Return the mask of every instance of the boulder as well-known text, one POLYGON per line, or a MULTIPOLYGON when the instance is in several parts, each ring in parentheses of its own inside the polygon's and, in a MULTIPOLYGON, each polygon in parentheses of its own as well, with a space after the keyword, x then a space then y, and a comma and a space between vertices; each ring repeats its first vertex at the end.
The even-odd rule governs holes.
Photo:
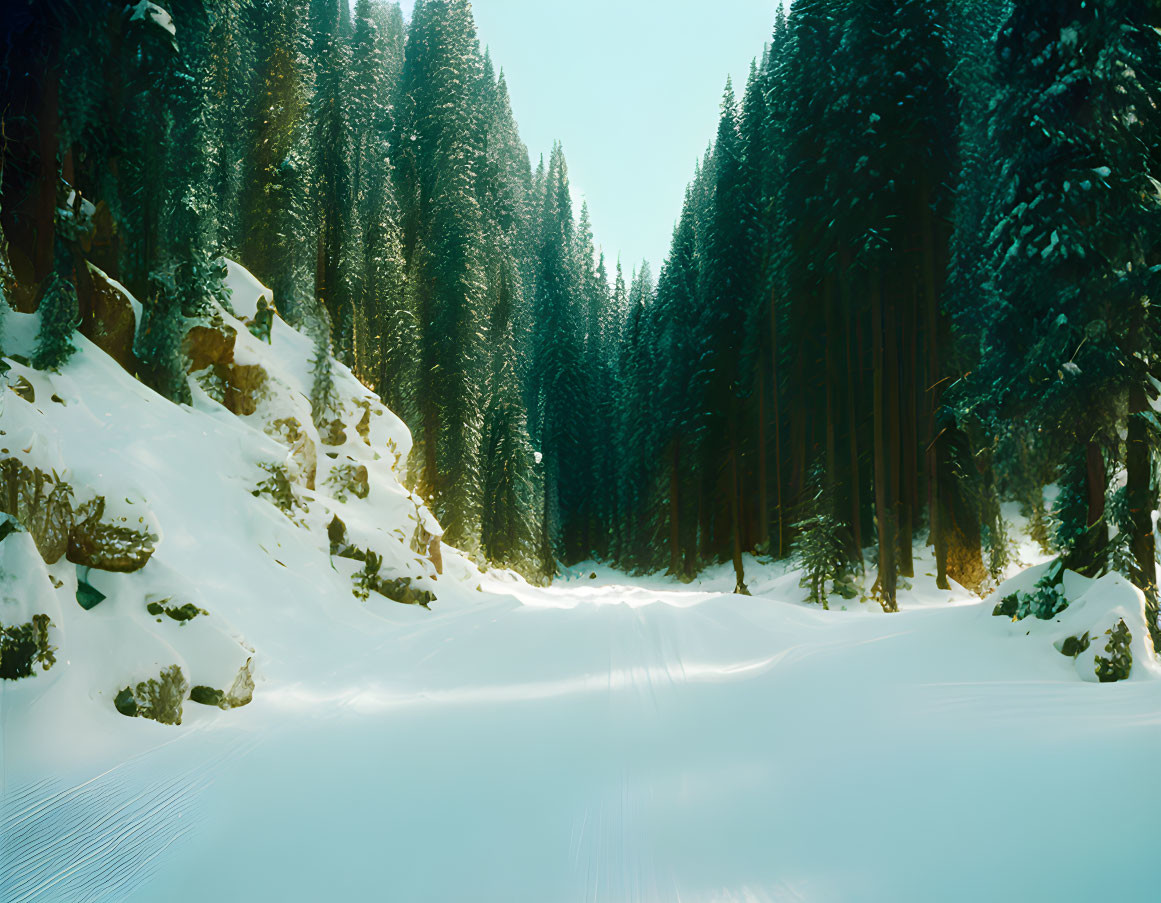
POLYGON ((81 323, 79 331, 109 355, 129 373, 136 373, 136 362, 133 347, 136 328, 136 315, 128 297, 113 284, 104 273, 95 267, 89 266, 92 285, 92 304, 81 323))
POLYGON ((76 511, 76 521, 69 535, 67 552, 68 560, 80 565, 107 571, 125 573, 137 571, 144 567, 155 551, 156 537, 150 533, 125 526, 102 521, 105 503, 103 498, 98 497, 76 511))
POLYGON ((247 659, 246 663, 240 668, 231 687, 226 691, 224 699, 218 703, 221 708, 234 708, 248 705, 252 700, 255 687, 251 670, 252 659, 247 659))
POLYGON ((180 667, 176 664, 160 672, 159 677, 138 683, 135 687, 126 687, 119 691, 114 700, 114 705, 121 714, 131 717, 142 717, 151 719, 163 724, 180 725, 182 718, 182 706, 190 691, 190 687, 180 667))
POLYGON ((308 489, 314 490, 317 471, 317 450, 314 442, 298 420, 292 416, 273 421, 266 427, 265 432, 290 449, 290 460, 295 465, 293 469, 293 478, 308 489))
POLYGON ((70 531, 74 521, 71 486, 39 470, 30 468, 17 458, 9 457, 0 462, 0 511, 9 515, 21 524, 30 533, 43 560, 49 565, 58 561, 68 549, 70 531))
POLYGON ((188 362, 188 372, 197 372, 211 366, 233 364, 236 331, 231 327, 223 323, 218 325, 206 324, 193 325, 186 333, 182 342, 182 351, 188 362))
POLYGON ((246 365, 232 364, 222 374, 225 386, 224 404, 226 408, 236 415, 247 416, 254 413, 267 381, 267 372, 259 365, 246 365))

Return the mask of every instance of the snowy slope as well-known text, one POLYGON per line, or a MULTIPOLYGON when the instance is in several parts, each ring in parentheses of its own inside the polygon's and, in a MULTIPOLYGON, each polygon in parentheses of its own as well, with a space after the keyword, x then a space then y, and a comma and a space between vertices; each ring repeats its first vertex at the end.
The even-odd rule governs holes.
MULTIPOLYGON (((399 481, 410 439, 401 423, 337 365, 342 423, 320 435, 309 415, 311 342, 278 320, 268 346, 224 313, 237 335, 231 367, 261 367, 265 376, 250 413, 230 413, 210 372, 196 376, 193 408, 171 405, 140 385, 87 340, 59 376, 13 364, 9 384, 25 378, 36 399, 3 392, 1 451, 69 480, 79 500, 101 493, 112 511, 157 535, 154 556, 136 573, 90 572, 88 581, 108 598, 87 612, 76 603, 77 568, 64 559, 45 567, 26 533, 0 541, 0 601, 9 619, 43 610, 52 617, 58 664, 35 677, 0 685, 0 902, 41 903, 372 900, 578 902, 1156 900, 1153 852, 1161 831, 1161 680, 1143 631, 1142 596, 1119 577, 1064 579, 1071 606, 1047 621, 993 615, 1008 595, 1031 592, 1047 564, 1022 546, 1025 564, 987 599, 935 588, 928 550, 917 549, 917 574, 894 616, 871 604, 834 598, 829 613, 805 604, 797 572, 746 559, 752 597, 735 597, 728 565, 687 586, 662 578, 628 578, 596 565, 575 567, 551 588, 531 587, 507 571, 481 574, 453 550, 442 549, 443 575, 424 554, 439 525, 399 481), (186 701, 180 727, 119 715, 112 702, 118 689, 179 663, 192 682, 221 688, 249 661, 256 686, 251 704, 227 711, 186 701), (383 571, 436 594, 430 610, 354 592, 361 562, 332 554, 328 528, 338 515, 348 543, 383 556, 383 571), (1111 626, 1123 619, 1133 633, 1131 679, 1096 684, 1093 660, 1111 626), (184 623, 150 614, 147 602, 163 598, 207 611, 184 623), (287 512, 255 487, 271 478, 276 466, 294 483, 287 512), (1083 654, 1062 655, 1062 641, 1088 632, 1094 641, 1083 654), (365 499, 349 489, 357 467, 367 468, 365 499)), ((239 267, 230 267, 234 314, 252 318, 263 289, 239 267)), ((6 351, 28 354, 36 318, 8 314, 6 351)))
MULTIPOLYGON (((178 664, 191 685, 227 690, 243 667, 253 674, 259 699, 269 675, 288 670, 309 681, 314 654, 332 662, 386 609, 400 605, 374 591, 363 601, 354 592, 364 561, 333 554, 328 530, 337 516, 345 527, 342 545, 381 556, 380 576, 410 579, 412 587, 441 597, 457 581, 473 590, 478 582, 473 566, 448 549, 441 578, 428 558, 429 539, 442 531, 425 507, 399 482, 411 441, 405 426, 344 368, 336 362, 337 418, 320 437, 309 412, 311 341, 276 317, 269 345, 252 336, 242 321, 222 312, 220 330, 235 333, 231 372, 250 378, 253 411, 240 417, 215 400, 211 370, 192 376, 193 408, 171 404, 141 384, 83 336, 75 335, 78 351, 59 374, 34 370, 13 359, 31 355, 38 318, 8 311, 6 317, 7 383, 32 389, 0 394, 0 456, 40 470, 71 487, 75 507, 98 495, 105 500, 105 520, 124 520, 156 536, 156 551, 145 567, 130 574, 81 569, 63 557, 46 568, 28 534, 15 534, 0 544, 5 581, 0 623, 20 623, 37 611, 50 615, 57 662, 49 671, 18 681, 0 681, 4 761, 55 761, 64 736, 81 736, 116 762, 129 751, 172 739, 173 728, 125 718, 114 709, 115 694, 178 664), (88 612, 76 603, 78 576, 107 598, 88 612), (187 605, 203 613, 183 622, 164 613, 187 605)), ((232 309, 252 315, 263 288, 237 265, 231 267, 232 309)), ((185 722, 244 717, 244 710, 224 712, 186 701, 182 711, 185 722)))

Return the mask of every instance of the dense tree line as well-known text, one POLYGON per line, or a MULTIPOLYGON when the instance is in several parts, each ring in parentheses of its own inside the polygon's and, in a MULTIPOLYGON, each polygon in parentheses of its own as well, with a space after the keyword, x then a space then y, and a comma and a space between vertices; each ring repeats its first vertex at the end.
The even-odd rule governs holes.
MULTIPOLYGON (((224 299, 222 257, 236 258, 272 289, 279 314, 308 333, 317 345, 312 403, 320 425, 331 417, 330 354, 346 364, 408 422, 416 441, 408 475, 445 525, 447 539, 479 558, 546 577, 560 556, 580 554, 607 523, 584 503, 590 434, 612 410, 592 408, 587 379, 590 364, 608 381, 611 293, 586 214, 574 214, 562 148, 534 173, 512 115, 505 79, 481 50, 468 0, 419 0, 408 23, 396 3, 377 0, 184 0, 129 3, 40 0, 15 5, 6 15, 3 210, 5 294, 19 309, 42 311, 37 365, 60 368, 73 351, 72 330, 90 314, 90 263, 125 283, 146 306, 134 345, 139 377, 176 402, 189 401, 181 343, 187 328, 210 311, 206 298, 224 299)), ((611 472, 609 449, 599 460, 611 472)))
POLYGON ((7 243, 0 273, 12 304, 42 313, 37 365, 61 367, 71 351, 70 332, 91 304, 88 261, 121 279, 147 304, 135 343, 140 376, 175 401, 186 400, 180 337, 222 290, 220 256, 236 257, 273 289, 279 312, 316 341, 315 419, 328 419, 331 351, 408 421, 416 441, 409 474, 457 544, 479 558, 542 576, 591 557, 690 579, 709 563, 733 561, 738 591, 745 591, 744 554, 799 558, 815 599, 849 587, 873 563, 875 597, 893 611, 898 587, 913 575, 916 542, 933 545, 938 579, 977 587, 1003 570, 1009 550, 1000 500, 1019 501, 1039 540, 1084 574, 1119 568, 1146 592, 1155 626, 1154 549, 1160 336, 1152 299, 1158 278, 1160 13, 1152 0, 795 0, 738 94, 726 83, 717 133, 693 173, 661 272, 642 262, 627 273, 597 250, 588 209, 576 210, 561 146, 533 166, 515 125, 504 77, 479 45, 468 0, 418 0, 410 22, 383 0, 172 0, 164 4, 36 0, 9 14, 0 217, 7 243))
POLYGON ((913 575, 913 544, 932 543, 941 585, 951 577, 973 587, 1003 567, 1007 550, 999 499, 1015 499, 1068 565, 1088 574, 1120 567, 1145 591, 1156 615, 1151 511, 1156 508, 1158 323, 1151 300, 1157 290, 1161 78, 1157 5, 1146 1, 798 0, 777 22, 762 59, 753 67, 740 104, 727 84, 717 137, 693 177, 656 290, 631 310, 614 351, 622 480, 593 482, 601 507, 618 511, 611 548, 593 547, 630 568, 691 576, 708 563, 733 559, 739 591, 745 589, 741 551, 781 557, 797 552, 816 586, 876 564, 875 595, 892 610, 899 581, 913 575), (1049 512, 1042 489, 1052 482, 1061 490, 1049 512))

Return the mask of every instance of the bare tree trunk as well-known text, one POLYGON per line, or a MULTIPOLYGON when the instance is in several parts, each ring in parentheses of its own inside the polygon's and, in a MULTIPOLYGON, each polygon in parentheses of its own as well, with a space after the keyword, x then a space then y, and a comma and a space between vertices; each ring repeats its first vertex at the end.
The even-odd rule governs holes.
POLYGON ((888 451, 887 443, 888 425, 885 410, 885 356, 884 349, 885 325, 883 315, 882 290, 879 274, 877 270, 872 273, 871 282, 874 419, 874 456, 875 488, 878 535, 878 587, 884 611, 896 611, 895 590, 895 562, 896 540, 894 525, 894 501, 889 480, 888 451))
POLYGON ((740 489, 738 469, 736 413, 737 400, 731 397, 729 414, 730 472, 730 484, 729 489, 733 563, 736 579, 735 593, 749 595, 744 579, 740 517, 740 489))
POLYGON ((784 517, 781 442, 780 392, 779 379, 778 356, 779 351, 778 340, 777 315, 775 297, 772 291, 770 305, 771 347, 772 361, 774 418, 775 432, 775 466, 777 521, 777 539, 776 546, 778 559, 784 558, 784 517))
POLYGON ((1143 385, 1134 381, 1129 392, 1129 406, 1126 491, 1130 518, 1130 548, 1134 564, 1133 582, 1145 594, 1147 621, 1154 649, 1161 650, 1161 628, 1158 624, 1158 593, 1156 575, 1156 549, 1151 514, 1156 502, 1150 491, 1151 476, 1150 457, 1146 423, 1141 415, 1149 409, 1147 396, 1143 385))
POLYGON ((674 439, 671 444, 672 450, 670 465, 670 559, 669 574, 679 576, 681 572, 680 528, 679 479, 680 439, 674 439))

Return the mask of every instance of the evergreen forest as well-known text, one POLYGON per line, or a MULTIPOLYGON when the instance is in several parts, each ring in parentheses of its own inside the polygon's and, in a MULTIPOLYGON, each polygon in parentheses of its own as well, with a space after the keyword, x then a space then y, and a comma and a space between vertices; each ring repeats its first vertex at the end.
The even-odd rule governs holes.
MULTIPOLYGON (((588 208, 575 203, 564 146, 529 150, 520 137, 502 67, 480 44, 469 0, 418 0, 409 18, 385 0, 40 0, 6 4, 0 111, 0 288, 13 310, 40 313, 34 367, 62 368, 99 306, 89 264, 124 284, 145 307, 131 347, 138 377, 176 403, 189 403, 182 339, 216 301, 228 306, 224 259, 238 260, 272 290, 277 313, 316 344, 311 410, 321 426, 333 402, 332 355, 405 420, 414 438, 407 478, 446 529, 445 540, 481 564, 512 568, 539 582, 583 560, 692 580, 707 566, 732 561, 738 593, 746 593, 745 556, 797 560, 817 600, 873 573, 873 599, 892 612, 918 546, 933 546, 940 581, 977 589, 1004 571, 1010 547, 1001 503, 1017 502, 1042 547, 1084 576, 1120 571, 1145 593, 1154 646, 1159 644, 1154 529, 1161 434, 1161 318, 1150 300, 1161 293, 1161 3, 1144 0, 795 0, 754 43, 757 53, 745 84, 724 83, 718 127, 691 173, 668 254, 658 271, 598 246, 588 208)), ((648 165, 645 149, 626 155, 623 166, 648 165)))

